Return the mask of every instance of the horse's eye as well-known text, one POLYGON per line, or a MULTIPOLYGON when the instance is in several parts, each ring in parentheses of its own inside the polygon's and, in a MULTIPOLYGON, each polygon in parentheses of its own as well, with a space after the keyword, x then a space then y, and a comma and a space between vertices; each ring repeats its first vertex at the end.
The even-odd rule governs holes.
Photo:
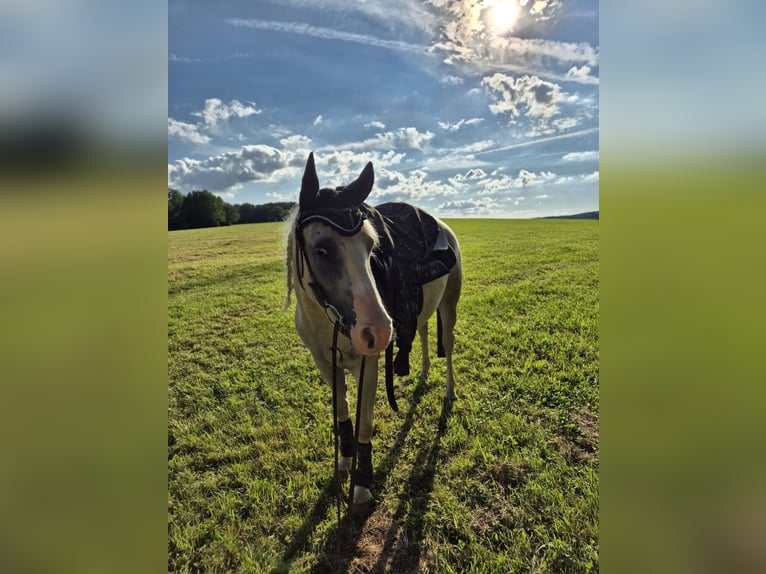
POLYGON ((321 257, 327 257, 328 255, 328 250, 323 247, 316 247, 314 250, 315 254, 321 257))

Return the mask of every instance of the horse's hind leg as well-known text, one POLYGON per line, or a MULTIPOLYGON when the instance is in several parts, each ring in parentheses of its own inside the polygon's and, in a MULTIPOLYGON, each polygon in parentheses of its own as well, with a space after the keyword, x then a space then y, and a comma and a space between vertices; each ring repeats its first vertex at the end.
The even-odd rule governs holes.
POLYGON ((454 388, 455 383, 452 359, 454 347, 454 329, 456 322, 457 316, 456 312, 458 299, 460 295, 461 279, 460 275, 451 273, 447 288, 438 308, 441 321, 441 345, 445 353, 447 370, 446 375, 446 381, 445 398, 449 400, 453 400, 457 398, 454 388))
POLYGON ((428 345, 428 323, 426 320, 418 329, 422 350, 422 363, 421 370, 419 374, 419 380, 427 380, 430 367, 430 359, 428 345))

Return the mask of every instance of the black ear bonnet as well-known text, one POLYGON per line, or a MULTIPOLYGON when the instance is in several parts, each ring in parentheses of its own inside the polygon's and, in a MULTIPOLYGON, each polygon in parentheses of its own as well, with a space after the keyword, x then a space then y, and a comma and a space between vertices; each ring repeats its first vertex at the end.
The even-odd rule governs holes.
POLYGON ((366 209, 363 203, 373 188, 374 177, 372 163, 367 164, 358 178, 347 186, 339 187, 334 190, 328 188, 320 189, 315 167, 313 153, 309 155, 303 178, 300 195, 299 208, 296 224, 298 231, 307 224, 313 222, 318 222, 328 226, 341 235, 348 236, 353 235, 359 231, 367 218, 366 209))

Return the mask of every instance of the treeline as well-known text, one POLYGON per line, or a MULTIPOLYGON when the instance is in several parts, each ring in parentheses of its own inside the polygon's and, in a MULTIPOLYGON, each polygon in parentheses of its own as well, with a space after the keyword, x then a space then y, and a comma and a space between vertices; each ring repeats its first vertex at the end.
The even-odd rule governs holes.
POLYGON ((168 188, 168 230, 221 226, 225 225, 282 221, 286 219, 291 209, 296 205, 292 202, 282 202, 254 205, 249 203, 235 204, 229 204, 219 197, 206 190, 197 190, 184 195, 177 190, 168 188))

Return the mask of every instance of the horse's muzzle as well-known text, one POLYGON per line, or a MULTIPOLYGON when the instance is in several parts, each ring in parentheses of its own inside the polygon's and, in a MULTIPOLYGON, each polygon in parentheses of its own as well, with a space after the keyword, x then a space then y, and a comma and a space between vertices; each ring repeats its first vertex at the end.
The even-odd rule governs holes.
POLYGON ((376 323, 357 324, 353 326, 350 333, 352 342, 354 349, 358 354, 367 355, 377 355, 387 347, 391 340, 393 330, 390 318, 376 323))

